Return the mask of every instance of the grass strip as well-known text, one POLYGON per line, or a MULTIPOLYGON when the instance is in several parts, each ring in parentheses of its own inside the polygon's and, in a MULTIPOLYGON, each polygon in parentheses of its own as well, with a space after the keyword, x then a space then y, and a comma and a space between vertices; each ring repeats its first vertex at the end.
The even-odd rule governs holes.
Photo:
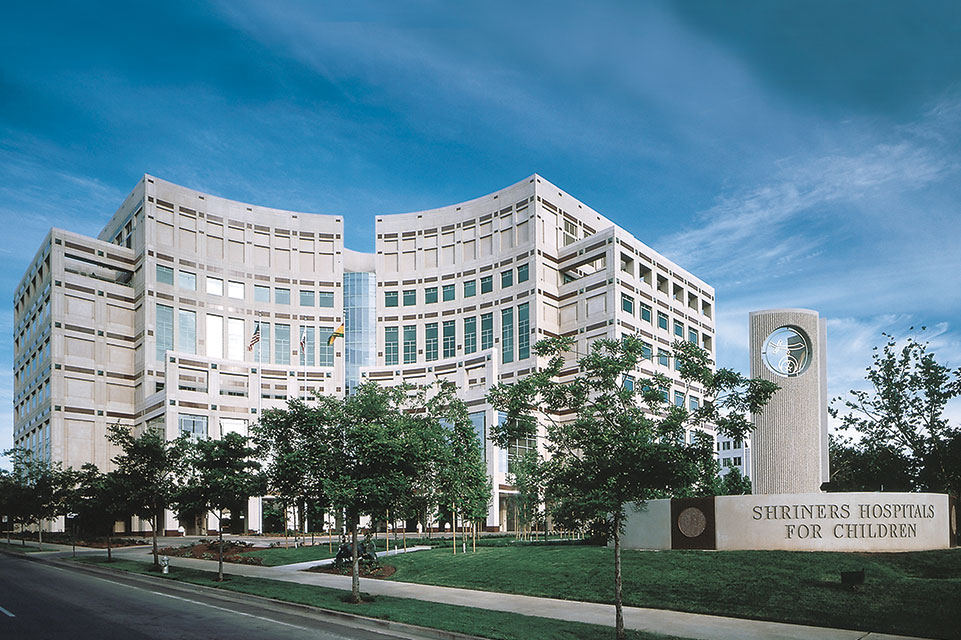
MULTIPOLYGON (((197 585, 259 596, 331 610, 500 640, 578 640, 588 638, 614 637, 613 627, 557 620, 525 615, 387 596, 376 596, 370 601, 357 606, 343 601, 345 591, 325 587, 243 576, 229 576, 226 582, 216 582, 216 573, 171 566, 169 574, 163 575, 150 571, 150 564, 118 559, 108 564, 104 557, 86 557, 76 561, 135 573, 165 578, 197 585)), ((626 636, 631 640, 683 640, 677 637, 629 630, 626 636)))
MULTIPOLYGON (((961 625, 961 548, 935 551, 900 553, 850 553, 762 551, 625 551, 622 556, 625 605, 811 625, 940 638, 956 637, 961 625), (858 592, 850 591, 840 586, 839 572, 865 568, 867 582, 858 592)), ((609 548, 590 546, 527 546, 523 547, 478 547, 477 552, 457 555, 439 549, 395 556, 386 561, 398 569, 391 580, 527 595, 608 603, 613 602, 613 552, 609 548)))
MULTIPOLYGON (((32 553, 42 551, 32 542, 24 546, 20 542, 7 544, 6 542, 0 542, 0 549, 16 552, 25 553, 32 553)), ((53 550, 53 546, 45 550, 53 550)))
POLYGON ((334 546, 333 552, 329 552, 327 544, 319 545, 305 546, 297 548, 289 548, 277 547, 260 549, 242 553, 241 555, 261 558, 262 566, 272 567, 277 566, 330 558, 336 555, 338 547, 334 546))

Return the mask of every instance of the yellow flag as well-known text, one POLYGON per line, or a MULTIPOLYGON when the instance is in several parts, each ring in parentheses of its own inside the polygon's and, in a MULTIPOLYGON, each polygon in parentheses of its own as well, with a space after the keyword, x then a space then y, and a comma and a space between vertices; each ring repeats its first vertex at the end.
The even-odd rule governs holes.
POLYGON ((345 324, 344 326, 343 322, 336 330, 334 330, 328 339, 327 344, 328 346, 332 346, 336 338, 340 337, 344 337, 345 324))

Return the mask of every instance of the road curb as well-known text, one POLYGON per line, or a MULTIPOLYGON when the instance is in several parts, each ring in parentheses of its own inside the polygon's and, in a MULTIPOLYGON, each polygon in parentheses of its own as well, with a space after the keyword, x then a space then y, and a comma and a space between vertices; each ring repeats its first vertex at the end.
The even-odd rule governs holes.
POLYGON ((110 575, 121 575, 130 580, 147 584, 162 584, 167 587, 186 592, 199 592, 239 604, 249 600, 254 600, 279 610, 286 609, 306 613, 325 621, 343 623, 347 622, 369 631, 386 631, 407 634, 415 638, 427 638, 433 640, 489 640, 488 638, 405 623, 343 612, 299 603, 294 603, 267 597, 183 582, 174 579, 152 576, 61 559, 43 558, 29 558, 27 554, 17 556, 93 574, 110 575))

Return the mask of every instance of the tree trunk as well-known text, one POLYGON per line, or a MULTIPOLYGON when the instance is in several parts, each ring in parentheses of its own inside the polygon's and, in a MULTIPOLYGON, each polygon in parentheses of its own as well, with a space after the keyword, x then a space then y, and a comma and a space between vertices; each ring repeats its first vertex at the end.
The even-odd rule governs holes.
POLYGON ((389 509, 386 510, 385 529, 386 551, 386 555, 390 556, 389 555, 390 547, 390 514, 389 509))
MULTIPOLYGON (((107 536, 107 562, 112 562, 111 534, 111 531, 108 531, 107 536)), ((112 530, 112 524, 111 527, 112 530)))
POLYGON ((457 539, 456 532, 456 521, 457 523, 456 515, 456 505, 452 504, 452 541, 453 552, 456 556, 456 543, 457 539))
POLYGON ((42 551, 42 523, 43 523, 42 519, 38 519, 38 547, 39 551, 42 551))
POLYGON ((152 570, 156 571, 160 571, 158 540, 158 531, 157 531, 160 521, 160 514, 155 513, 153 517, 152 537, 153 555, 153 565, 152 570))
POLYGON ((218 561, 218 575, 217 582, 223 582, 224 578, 223 571, 223 552, 224 548, 223 537, 223 531, 222 518, 223 512, 221 509, 218 521, 218 536, 219 540, 218 561))
POLYGON ((622 593, 621 555, 620 542, 620 518, 615 518, 613 530, 615 565, 615 602, 616 622, 615 624, 617 640, 625 640, 625 633, 623 616, 622 593))
POLYGON ((359 568, 358 541, 357 524, 356 521, 352 523, 352 587, 351 599, 353 603, 357 604, 361 602, 359 587, 359 568))

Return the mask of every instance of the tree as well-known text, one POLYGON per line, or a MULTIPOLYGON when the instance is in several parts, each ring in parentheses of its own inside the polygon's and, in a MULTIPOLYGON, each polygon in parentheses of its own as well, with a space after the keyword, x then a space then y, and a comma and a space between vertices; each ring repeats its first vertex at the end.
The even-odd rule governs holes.
POLYGON ((908 492, 916 490, 920 470, 914 460, 902 450, 896 447, 865 439, 856 441, 849 437, 831 434, 829 438, 830 467, 831 473, 830 490, 851 492, 866 491, 893 491, 908 492))
POLYGON ((7 544, 11 543, 11 534, 15 524, 21 520, 21 514, 26 501, 22 496, 23 488, 12 473, 0 468, 0 516, 6 524, 7 544))
POLYGON ((487 395, 492 406, 507 413, 507 419, 493 430, 493 441, 503 448, 518 437, 535 437, 540 422, 545 426, 548 458, 545 464, 547 499, 555 520, 572 528, 593 527, 605 539, 613 541, 616 633, 619 640, 624 638, 620 537, 624 527, 627 505, 687 490, 701 478, 706 456, 713 459, 713 448, 697 437, 694 444, 687 443, 687 431, 712 423, 722 433, 741 440, 751 428, 746 412, 758 413, 777 388, 775 384, 758 379, 749 380, 729 369, 711 371, 708 355, 691 343, 675 342, 674 352, 682 378, 703 388, 706 400, 700 409, 691 412, 668 403, 665 395, 669 380, 661 375, 631 383, 648 349, 638 337, 628 336, 620 340, 602 339, 594 341, 588 354, 579 357, 577 375, 568 375, 565 355, 573 346, 572 338, 553 338, 540 341, 533 347, 538 357, 548 359, 547 365, 516 383, 495 385, 487 395))
POLYGON ((185 445, 181 462, 185 472, 184 482, 175 492, 173 503, 180 512, 211 512, 218 520, 218 581, 223 581, 223 519, 226 511, 236 512, 242 509, 249 497, 260 492, 261 482, 258 473, 260 465, 254 458, 255 450, 249 446, 247 437, 236 433, 228 433, 218 440, 204 439, 193 440, 185 445))
POLYGON ((855 432, 861 436, 860 452, 868 457, 851 458, 852 462, 875 464, 904 454, 915 468, 914 486, 919 490, 942 491, 958 495, 961 490, 961 427, 951 425, 944 409, 950 401, 961 396, 961 368, 952 369, 937 362, 927 343, 910 336, 899 342, 891 335, 882 333, 886 340, 881 348, 873 347, 872 363, 867 369, 866 379, 871 388, 864 390, 851 390, 847 399, 840 397, 834 399, 830 410, 832 417, 841 419, 841 429, 855 432))
POLYGON ((162 434, 151 430, 145 430, 138 438, 132 435, 129 428, 120 424, 108 427, 108 441, 120 447, 121 453, 113 458, 119 477, 126 488, 131 512, 152 523, 153 571, 160 571, 158 540, 158 533, 163 521, 163 514, 172 504, 177 486, 177 477, 181 455, 188 437, 184 436, 169 442, 162 434))
POLYGON ((724 476, 721 480, 720 491, 718 495, 750 495, 752 492, 752 484, 750 478, 743 475, 737 467, 732 467, 724 476))
POLYGON ((69 508, 76 516, 77 523, 85 533, 105 534, 107 547, 107 560, 112 562, 112 550, 111 541, 115 523, 128 515, 131 511, 127 497, 128 493, 121 476, 115 470, 104 474, 94 464, 88 463, 83 465, 78 475, 76 487, 72 493, 69 508))
POLYGON ((13 458, 13 475, 20 488, 17 494, 17 512, 23 525, 36 524, 38 529, 38 546, 42 550, 43 521, 63 514, 68 492, 75 482, 75 474, 70 470, 64 470, 59 462, 51 463, 46 459, 20 447, 4 452, 13 458))
MULTIPOLYGON (((456 536, 457 516, 461 516, 462 523, 468 521, 475 522, 482 517, 486 517, 491 498, 491 485, 483 458, 482 446, 469 416, 467 405, 456 395, 456 386, 449 382, 439 382, 433 390, 433 394, 426 402, 420 401, 426 409, 415 433, 431 433, 442 427, 441 448, 432 454, 439 457, 436 480, 439 503, 443 508, 450 507, 452 519, 452 531, 454 535, 454 553, 456 553, 456 536)), ((414 476, 419 475, 426 462, 423 458, 433 453, 429 450, 420 453, 422 459, 413 471, 414 476)))
MULTIPOLYGON (((536 450, 530 450, 523 453, 519 458, 509 462, 507 479, 517 492, 509 495, 509 501, 514 512, 517 523, 517 528, 532 528, 542 516, 541 508, 544 503, 545 485, 544 464, 536 450)), ((547 539, 546 514, 543 514, 545 523, 544 535, 547 539)))

